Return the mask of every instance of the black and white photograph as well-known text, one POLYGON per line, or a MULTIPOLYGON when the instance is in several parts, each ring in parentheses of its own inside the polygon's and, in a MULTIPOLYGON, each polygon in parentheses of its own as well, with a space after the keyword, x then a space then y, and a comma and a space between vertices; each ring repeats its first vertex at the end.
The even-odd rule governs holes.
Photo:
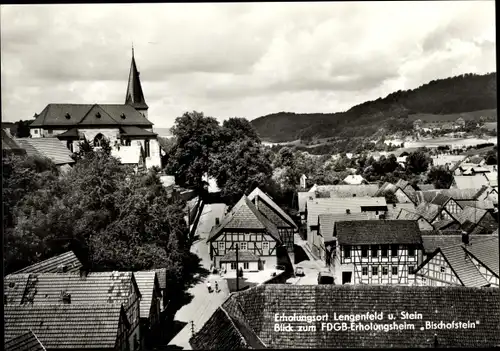
POLYGON ((499 254, 496 8, 494 0, 461 1, 337 1, 309 2, 1 4, 0 15, 4 351, 135 351, 279 349, 500 348, 500 281, 499 254))

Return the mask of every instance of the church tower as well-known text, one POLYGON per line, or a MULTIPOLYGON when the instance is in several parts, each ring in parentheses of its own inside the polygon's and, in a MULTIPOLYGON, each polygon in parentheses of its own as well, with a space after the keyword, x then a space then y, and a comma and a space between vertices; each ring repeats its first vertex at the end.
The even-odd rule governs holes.
POLYGON ((148 105, 146 104, 139 76, 140 74, 137 69, 137 68, 134 56, 134 50, 132 47, 132 58, 129 76, 126 96, 125 100, 125 104, 131 105, 133 107, 147 118, 148 116, 148 105))

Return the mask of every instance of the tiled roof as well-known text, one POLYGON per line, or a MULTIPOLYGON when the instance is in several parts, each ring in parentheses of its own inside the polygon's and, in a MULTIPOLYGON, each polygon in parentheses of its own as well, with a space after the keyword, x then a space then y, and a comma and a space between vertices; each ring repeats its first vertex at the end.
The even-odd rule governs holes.
POLYGON ((433 223, 433 228, 437 230, 441 230, 446 228, 450 226, 451 224, 455 223, 458 225, 459 223, 454 219, 444 219, 433 223))
POLYGON ((439 248, 459 245, 462 243, 462 235, 424 235, 424 232, 422 232, 422 242, 425 253, 428 254, 432 253, 439 248))
POLYGON ((483 235, 474 237, 479 239, 472 241, 471 239, 470 245, 465 246, 466 251, 472 255, 475 258, 482 263, 498 276, 500 275, 499 266, 499 247, 498 236, 490 236, 483 235))
POLYGON ((7 134, 4 129, 1 130, 2 150, 23 150, 21 146, 17 144, 13 138, 7 134))
POLYGON ((155 283, 158 284, 155 271, 139 271, 134 273, 135 279, 140 292, 142 296, 140 304, 140 318, 149 318, 150 313, 152 304, 153 294, 155 287, 155 283))
POLYGON ((4 344, 4 351, 47 351, 32 331, 27 331, 27 332, 9 340, 4 344))
POLYGON ((388 204, 388 210, 386 214, 386 219, 389 220, 393 219, 397 219, 398 216, 401 210, 404 209, 411 212, 415 210, 416 206, 412 203, 395 203, 393 204, 388 204))
POLYGON ((409 197, 412 202, 417 203, 417 198, 416 191, 411 185, 407 185, 404 190, 402 189, 403 192, 409 197))
POLYGON ((457 220, 460 224, 464 224, 467 220, 475 224, 479 223, 483 217, 488 211, 483 209, 466 206, 462 211, 455 215, 457 220))
MULTIPOLYGON (((22 296, 22 303, 26 303, 31 301, 35 304, 54 304, 60 302, 61 292, 64 291, 71 295, 71 304, 106 303, 120 303, 128 300, 131 288, 134 280, 132 272, 93 272, 84 277, 80 277, 80 274, 40 273, 31 273, 26 290, 15 291, 22 296)), ((18 296, 15 301, 19 300, 18 296)))
POLYGON ((415 213, 419 214, 428 221, 431 222, 437 217, 441 209, 439 205, 436 205, 431 203, 427 203, 423 202, 425 203, 421 203, 415 208, 415 213))
POLYGON ((125 136, 157 136, 157 134, 139 127, 135 126, 123 126, 119 128, 123 131, 122 135, 125 136))
POLYGON ((253 202, 256 197, 259 197, 259 200, 263 200, 265 202, 273 209, 283 218, 287 221, 289 225, 295 228, 297 228, 297 226, 290 216, 282 209, 265 193, 257 187, 248 195, 248 199, 253 202))
MULTIPOLYGON (((253 253, 249 251, 243 250, 238 250, 238 261, 245 262, 254 262, 259 260, 259 257, 257 256, 253 253)), ((234 250, 229 250, 220 260, 220 262, 232 262, 236 261, 236 251, 234 250)))
POLYGON ((401 190, 405 190, 406 187, 411 186, 406 180, 400 179, 399 179, 395 185, 395 186, 400 188, 401 190))
POLYGON ((63 142, 56 138, 24 138, 20 139, 14 139, 20 146, 26 150, 28 156, 41 156, 46 157, 50 159, 57 165, 66 164, 76 162, 69 156, 73 153, 63 144, 63 142))
POLYGON ((489 200, 475 201, 460 200, 456 202, 463 208, 468 207, 466 206, 473 207, 487 210, 491 210, 495 209, 494 202, 488 199, 489 200))
POLYGON ((339 245, 358 245, 381 244, 421 244, 421 233, 416 221, 398 220, 385 221, 383 220, 369 220, 367 221, 345 221, 335 223, 335 231, 339 245))
POLYGON ((378 189, 378 185, 372 184, 367 185, 363 184, 363 185, 318 185, 316 191, 322 193, 328 193, 330 198, 340 198, 363 197, 369 197, 373 196, 377 193, 378 189))
POLYGON ((11 274, 4 277, 4 305, 17 305, 21 304, 27 284, 29 280, 29 274, 11 274))
POLYGON ((72 138, 79 138, 81 134, 80 133, 77 128, 72 128, 68 130, 67 131, 57 135, 56 137, 59 139, 72 138))
MULTIPOLYGON (((193 349, 234 349, 242 347, 241 341, 228 342, 229 337, 223 338, 224 333, 229 333, 228 329, 234 325, 220 315, 222 309, 246 323, 240 323, 255 333, 265 347, 274 348, 314 349, 319 348, 399 348, 434 347, 436 340, 439 347, 492 347, 500 345, 500 289, 490 288, 483 289, 462 287, 340 285, 310 285, 264 284, 231 295, 220 308, 218 318, 211 318, 192 339, 193 349), (333 313, 340 315, 364 315, 368 312, 383 312, 384 318, 390 313, 400 315, 401 311, 416 311, 423 315, 423 320, 406 321, 414 325, 414 329, 384 332, 380 331, 331 331, 321 330, 322 321, 312 322, 316 329, 312 331, 299 331, 297 325, 310 325, 306 322, 290 322, 295 329, 291 332, 275 331, 275 315, 298 316, 320 316, 328 314, 328 322, 333 322, 333 313), (425 329, 425 322, 431 321, 448 323, 454 321, 469 321, 481 321, 474 329, 463 330, 425 329), (238 308, 228 306, 236 301, 238 308)), ((363 320, 355 324, 370 325, 370 321, 363 320)), ((235 331, 231 331, 237 341, 235 331)), ((385 320, 379 323, 390 323, 385 320)))
POLYGON ((397 215, 397 219, 402 220, 418 220, 423 217, 422 215, 417 213, 403 208, 404 209, 401 209, 398 216, 397 215))
POLYGON ((471 260, 467 258, 467 255, 462 245, 456 245, 448 247, 439 249, 457 276, 464 286, 471 287, 481 287, 485 286, 489 284, 485 277, 481 274, 477 268, 471 260))
POLYGON ((398 187, 393 184, 389 182, 385 182, 377 191, 377 192, 372 196, 377 197, 385 196, 386 193, 394 193, 397 191, 398 187))
POLYGON ((479 189, 484 185, 488 185, 488 180, 482 175, 474 175, 472 176, 454 176, 454 183, 456 184, 456 188, 461 189, 479 189))
POLYGON ((493 187, 497 187, 498 185, 498 172, 491 172, 489 173, 485 173, 484 175, 488 181, 490 186, 493 187))
POLYGON ((326 213, 342 214, 346 213, 346 209, 350 209, 350 213, 358 213, 362 212, 362 208, 370 208, 368 207, 383 209, 387 210, 387 205, 384 197, 356 197, 352 198, 331 198, 311 200, 307 201, 307 220, 308 226, 317 225, 319 214, 328 214, 326 213))
POLYGON ((229 213, 222 220, 219 226, 213 228, 207 240, 212 240, 224 229, 256 229, 267 230, 268 232, 275 240, 280 241, 277 227, 256 209, 253 203, 244 195, 242 197, 229 213))
POLYGON ((455 201, 462 200, 474 200, 477 193, 478 193, 478 189, 438 189, 440 190, 424 191, 417 191, 416 194, 417 199, 417 203, 425 202, 429 202, 439 193, 448 196, 452 197, 455 201))
POLYGON ((94 305, 90 304, 70 304, 42 305, 34 304, 32 305, 16 306, 6 305, 4 312, 4 323, 5 339, 9 340, 22 334, 31 328, 45 348, 50 349, 115 349, 120 319, 120 315, 124 316, 121 305, 117 304, 94 305))
POLYGON ((154 269, 152 270, 156 273, 159 284, 160 289, 165 289, 167 288, 166 283, 166 275, 167 269, 165 268, 157 268, 159 269, 154 269))
POLYGON ((101 123, 105 120, 113 124, 125 126, 130 125, 148 127, 152 127, 152 123, 148 120, 132 106, 124 104, 48 104, 35 120, 30 125, 31 128, 39 127, 62 126, 92 125, 94 123, 101 123), (101 115, 100 119, 95 115, 98 111, 101 115), (91 110, 94 113, 90 114, 91 110), (67 117, 69 113, 69 120, 67 117))
POLYGON ((432 184, 419 184, 418 186, 421 191, 435 190, 435 186, 432 184))
POLYGON ((438 193, 430 202, 430 203, 435 204, 441 206, 441 207, 446 205, 446 204, 451 198, 451 197, 444 194, 438 193))
POLYGON ((16 274, 23 273, 58 273, 58 266, 64 266, 66 269, 60 273, 66 272, 70 273, 79 272, 83 266, 79 259, 76 256, 73 251, 68 251, 68 252, 58 255, 34 264, 24 268, 14 273, 16 274))
POLYGON ((341 214, 334 214, 328 213, 330 214, 321 214, 318 216, 319 226, 319 233, 323 236, 324 242, 327 242, 333 240, 334 228, 335 223, 342 221, 349 221, 368 220, 369 218, 367 214, 365 213, 341 214))
POLYGON ((314 199, 317 197, 316 196, 315 192, 298 192, 298 202, 299 212, 304 212, 306 209, 306 204, 309 199, 314 199))

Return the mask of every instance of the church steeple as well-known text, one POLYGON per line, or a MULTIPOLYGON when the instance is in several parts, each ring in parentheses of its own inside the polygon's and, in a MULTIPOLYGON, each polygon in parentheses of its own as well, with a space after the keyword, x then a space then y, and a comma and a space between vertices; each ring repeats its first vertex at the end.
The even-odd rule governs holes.
POLYGON ((134 54, 134 49, 132 45, 132 58, 129 76, 126 96, 125 100, 125 104, 130 105, 142 113, 147 117, 148 106, 145 101, 140 80, 139 75, 136 64, 134 54))

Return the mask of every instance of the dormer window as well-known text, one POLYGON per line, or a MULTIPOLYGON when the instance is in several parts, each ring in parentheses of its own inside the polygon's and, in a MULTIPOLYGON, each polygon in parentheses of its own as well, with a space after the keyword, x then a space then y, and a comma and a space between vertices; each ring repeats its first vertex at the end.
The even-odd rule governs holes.
POLYGON ((97 118, 101 118, 101 116, 100 112, 97 112, 96 115, 97 118))
POLYGON ((65 116, 66 119, 70 119, 71 117, 69 113, 66 113, 65 116))
POLYGON ((120 117, 123 119, 127 118, 126 117, 124 113, 121 113, 120 117))

